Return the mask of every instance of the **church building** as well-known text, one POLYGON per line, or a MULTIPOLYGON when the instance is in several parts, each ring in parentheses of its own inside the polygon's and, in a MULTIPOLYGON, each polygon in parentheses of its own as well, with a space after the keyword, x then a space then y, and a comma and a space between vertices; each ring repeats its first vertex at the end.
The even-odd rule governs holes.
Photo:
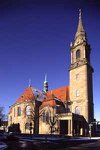
POLYGON ((91 65, 90 57, 91 49, 87 39, 87 36, 83 26, 81 10, 80 10, 79 14, 79 18, 78 25, 74 40, 70 45, 70 50, 71 60, 69 68, 69 84, 68 86, 58 87, 57 89, 49 90, 48 91, 48 86, 47 77, 45 77, 44 86, 44 87, 43 91, 40 90, 29 85, 29 86, 11 107, 8 116, 8 121, 9 131, 34 134, 62 134, 70 136, 87 136, 89 132, 89 124, 94 121, 94 115, 93 92, 93 80, 92 78, 93 68, 91 65))

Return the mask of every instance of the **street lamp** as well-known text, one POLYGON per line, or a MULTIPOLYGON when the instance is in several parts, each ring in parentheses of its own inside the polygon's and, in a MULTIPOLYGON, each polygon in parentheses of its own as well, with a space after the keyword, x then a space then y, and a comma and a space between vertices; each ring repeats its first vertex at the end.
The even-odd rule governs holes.
POLYGON ((91 140, 92 132, 95 133, 93 132, 95 128, 92 129, 93 126, 94 128, 94 124, 95 126, 97 122, 98 124, 98 121, 93 121, 95 122, 91 122, 89 125, 89 136, 91 140))
POLYGON ((92 136, 91 132, 92 134, 92 128, 93 124, 91 122, 89 125, 89 136, 91 140, 91 134, 92 136))

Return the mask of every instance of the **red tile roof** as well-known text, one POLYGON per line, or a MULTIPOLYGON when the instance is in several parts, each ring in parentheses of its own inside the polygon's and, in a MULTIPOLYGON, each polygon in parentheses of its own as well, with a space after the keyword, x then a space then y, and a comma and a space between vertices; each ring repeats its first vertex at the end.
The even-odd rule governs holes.
POLYGON ((15 103, 19 103, 24 101, 27 100, 34 100, 35 96, 34 98, 34 94, 32 90, 32 87, 28 87, 23 93, 17 100, 15 103))
MULTIPOLYGON (((54 99, 55 97, 59 99, 63 102, 67 101, 68 99, 69 101, 69 86, 63 86, 65 87, 58 88, 47 92, 46 95, 46 99, 43 100, 42 105, 42 106, 47 105, 53 106, 56 105, 56 101, 54 99)), ((17 100, 15 103, 19 103, 27 100, 34 100, 35 99, 34 92, 32 88, 33 87, 28 87, 23 93, 17 100)))
POLYGON ((51 106, 55 106, 56 105, 56 101, 53 99, 48 99, 50 100, 45 99, 42 103, 42 105, 43 107, 48 105, 51 106))
POLYGON ((46 106, 47 105, 52 106, 56 105, 56 100, 54 100, 55 97, 59 99, 60 100, 62 101, 60 102, 64 102, 69 100, 69 86, 63 86, 65 87, 58 88, 47 92, 46 99, 42 102, 42 106, 46 106))

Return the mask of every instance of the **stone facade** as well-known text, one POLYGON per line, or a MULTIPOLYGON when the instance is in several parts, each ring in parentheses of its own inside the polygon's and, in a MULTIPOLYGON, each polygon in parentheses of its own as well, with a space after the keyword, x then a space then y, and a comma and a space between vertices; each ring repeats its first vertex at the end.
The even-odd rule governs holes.
MULTIPOLYGON (((9 118, 8 117, 9 122, 8 120, 8 126, 11 126, 13 124, 20 124, 20 127, 21 133, 30 133, 29 127, 26 128, 25 126, 28 122, 29 125, 32 121, 32 127, 33 125, 33 119, 31 119, 29 115, 28 117, 26 114, 26 107, 28 106, 32 106, 33 108, 33 106, 32 102, 28 101, 30 102, 27 101, 25 102, 24 102, 17 104, 13 105, 10 111, 8 116, 9 118), (18 116, 18 108, 22 109, 21 110, 21 112, 18 116)), ((34 107, 33 110, 34 112, 34 107)))
POLYGON ((87 40, 86 34, 84 30, 82 20, 81 13, 80 11, 79 17, 78 28, 76 33, 74 42, 70 44, 71 52, 71 63, 69 69, 69 78, 70 76, 69 86, 66 86, 62 87, 49 91, 48 90, 48 84, 47 79, 45 76, 44 88, 44 92, 34 88, 30 86, 28 87, 11 108, 8 117, 9 128, 12 127, 17 124, 21 133, 47 134, 62 134, 70 136, 87 136, 89 132, 89 124, 94 121, 94 115, 93 92, 92 77, 93 69, 91 65, 90 58, 90 54, 91 50, 87 40))
POLYGON ((72 108, 72 112, 76 113, 75 112, 78 107, 79 111, 79 114, 83 115, 86 120, 88 123, 93 122, 94 117, 93 112, 93 99, 92 78, 93 68, 91 67, 90 60, 90 50, 91 52, 90 46, 87 41, 86 33, 85 33, 82 22, 81 14, 80 13, 79 19, 78 28, 76 33, 75 40, 71 46, 71 64, 69 69, 70 83, 70 99, 73 103, 72 108))

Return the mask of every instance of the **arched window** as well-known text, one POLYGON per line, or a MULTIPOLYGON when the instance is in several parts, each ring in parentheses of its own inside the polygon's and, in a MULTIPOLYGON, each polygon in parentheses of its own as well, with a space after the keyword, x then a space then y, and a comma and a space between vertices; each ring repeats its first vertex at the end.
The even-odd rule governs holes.
POLYGON ((32 108, 30 108, 32 107, 28 105, 27 107, 26 105, 26 115, 29 116, 31 115, 32 108))
POLYGON ((30 130, 32 130, 32 122, 30 122, 30 130))
POLYGON ((80 96, 79 95, 79 90, 76 90, 76 97, 80 96))
POLYGON ((45 112, 44 110, 42 116, 43 118, 43 122, 45 122, 45 112))
POLYGON ((21 116, 21 107, 17 107, 17 116, 21 116))
POLYGON ((10 122, 12 125, 12 116, 10 116, 10 122))
POLYGON ((77 106, 75 109, 75 113, 79 115, 80 115, 80 107, 77 106))
POLYGON ((46 112, 46 121, 48 124, 49 120, 49 112, 46 112))
POLYGON ((76 59, 80 58, 80 50, 79 48, 76 52, 76 59))
POLYGON ((51 114, 47 111, 43 111, 42 118, 43 122, 49 123, 50 115, 51 114))
POLYGON ((31 124, 27 123, 25 125, 25 129, 29 129, 30 125, 31 124))
POLYGON ((14 109, 14 118, 15 116, 15 107, 14 109))

